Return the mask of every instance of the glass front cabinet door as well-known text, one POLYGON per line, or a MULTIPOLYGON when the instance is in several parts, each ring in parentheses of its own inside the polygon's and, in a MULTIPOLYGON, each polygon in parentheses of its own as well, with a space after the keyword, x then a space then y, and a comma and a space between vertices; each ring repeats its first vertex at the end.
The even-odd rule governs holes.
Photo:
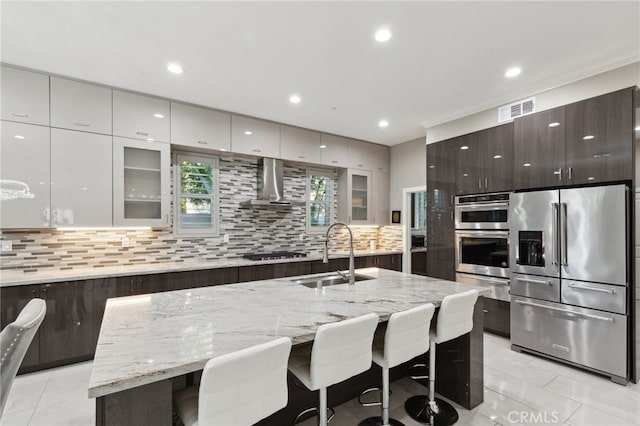
POLYGON ((166 143, 147 141, 141 141, 114 137, 114 170, 113 174, 114 178, 113 188, 114 192, 114 226, 141 226, 164 227, 169 226, 170 168, 170 145, 166 143))
POLYGON ((372 224, 372 219, 371 176, 371 171, 364 170, 348 169, 339 173, 339 220, 351 224, 372 224))

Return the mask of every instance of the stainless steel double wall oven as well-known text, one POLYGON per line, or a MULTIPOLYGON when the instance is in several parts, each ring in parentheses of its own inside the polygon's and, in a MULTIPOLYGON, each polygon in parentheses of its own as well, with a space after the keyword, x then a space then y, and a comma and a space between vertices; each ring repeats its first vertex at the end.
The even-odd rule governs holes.
POLYGON ((497 193, 492 194, 469 195, 456 197, 455 212, 455 253, 456 281, 471 284, 489 285, 493 291, 488 297, 499 300, 509 301, 509 264, 509 193, 497 193))

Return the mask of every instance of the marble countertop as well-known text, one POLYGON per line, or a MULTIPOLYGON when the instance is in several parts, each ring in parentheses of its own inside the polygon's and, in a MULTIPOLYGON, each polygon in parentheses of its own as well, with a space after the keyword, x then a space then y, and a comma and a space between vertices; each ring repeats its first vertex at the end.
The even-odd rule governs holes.
MULTIPOLYGON (((52 269, 33 272, 27 272, 11 270, 0 270, 0 287, 68 281, 122 276, 151 274, 232 267, 245 266, 252 266, 266 264, 299 262, 317 260, 321 260, 322 256, 318 254, 300 258, 292 258, 276 260, 254 261, 241 258, 232 258, 216 260, 181 262, 174 262, 152 263, 123 266, 108 266, 97 268, 78 268, 70 270, 56 270, 52 269)), ((355 257, 393 254, 401 254, 401 251, 367 250, 354 252, 355 257)), ((349 256, 347 251, 330 252, 330 259, 349 256)))
POLYGON ((373 278, 352 285, 344 284, 325 287, 321 289, 309 288, 293 282, 293 277, 109 299, 107 304, 98 342, 88 391, 89 397, 94 398, 201 370, 209 359, 283 336, 292 338, 294 345, 313 340, 316 330, 320 325, 374 312, 384 321, 393 313, 425 303, 439 304, 445 296, 476 288, 483 294, 490 292, 487 288, 375 268, 363 268, 356 271, 373 278))

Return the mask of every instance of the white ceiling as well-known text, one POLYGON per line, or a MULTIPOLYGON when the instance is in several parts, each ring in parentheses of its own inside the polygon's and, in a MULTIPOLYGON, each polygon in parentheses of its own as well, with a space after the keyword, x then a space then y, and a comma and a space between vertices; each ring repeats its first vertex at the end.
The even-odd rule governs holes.
POLYGON ((1 2, 1 61, 7 63, 249 115, 389 145, 425 136, 425 128, 636 61, 640 59, 640 1, 564 2, 396 2, 52 2, 1 2), (384 44, 377 44, 372 35, 382 25, 391 29, 394 38, 384 44), (179 62, 186 71, 178 76, 167 73, 167 62, 179 62), (515 64, 524 70, 518 78, 505 79, 504 71, 515 64), (293 106, 288 100, 291 93, 300 93, 303 102, 293 106), (377 122, 384 118, 391 124, 385 129, 378 128, 377 122))

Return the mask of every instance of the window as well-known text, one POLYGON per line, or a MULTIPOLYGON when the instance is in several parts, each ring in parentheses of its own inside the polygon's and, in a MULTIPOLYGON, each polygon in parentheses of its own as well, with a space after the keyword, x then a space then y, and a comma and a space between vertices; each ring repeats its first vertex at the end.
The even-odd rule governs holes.
POLYGON ((316 231, 320 232, 325 230, 330 224, 332 220, 333 190, 332 171, 311 170, 307 170, 307 230, 310 232, 316 231))
POLYGON ((218 230, 218 158, 197 154, 176 153, 175 157, 174 180, 174 230, 176 234, 193 236, 217 234, 218 230))

